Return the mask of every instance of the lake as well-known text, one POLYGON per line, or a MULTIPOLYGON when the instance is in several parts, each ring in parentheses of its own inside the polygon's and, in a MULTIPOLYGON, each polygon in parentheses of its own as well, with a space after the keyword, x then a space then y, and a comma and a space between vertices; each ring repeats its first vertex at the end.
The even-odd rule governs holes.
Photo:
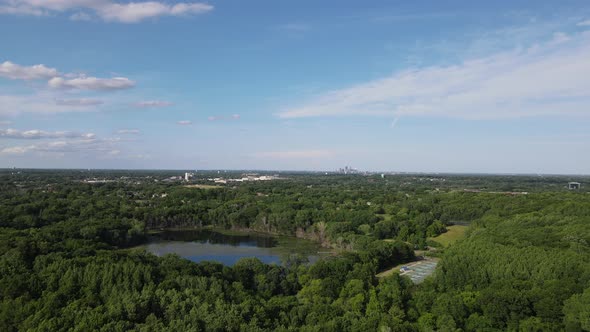
POLYGON ((209 261, 214 261, 230 266, 234 265, 240 258, 255 257, 267 264, 281 264, 286 257, 296 254, 304 256, 312 263, 324 256, 332 254, 325 249, 321 249, 316 243, 311 241, 292 237, 279 237, 253 233, 229 233, 206 229, 208 230, 166 230, 150 236, 149 242, 145 245, 139 246, 154 254, 160 256, 167 254, 176 254, 194 262, 209 261))

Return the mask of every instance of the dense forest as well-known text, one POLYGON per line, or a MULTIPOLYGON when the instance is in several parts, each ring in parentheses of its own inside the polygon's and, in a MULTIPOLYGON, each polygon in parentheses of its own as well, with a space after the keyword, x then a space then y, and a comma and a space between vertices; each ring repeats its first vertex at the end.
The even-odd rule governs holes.
MULTIPOLYGON (((567 182, 584 179, 555 176, 427 175, 350 175, 298 173, 281 174, 279 180, 247 182, 205 187, 191 187, 170 178, 180 172, 155 171, 3 170, 0 174, 0 331, 277 331, 303 330, 308 331, 590 331, 590 196, 584 184, 580 190, 567 190, 567 182), (210 227, 303 237, 338 250, 339 254, 309 265, 302 257, 290 256, 280 265, 266 265, 255 259, 243 259, 232 267, 213 262, 194 263, 174 255, 158 256, 129 248, 147 242, 147 234, 161 229, 210 227), (395 273, 387 277, 377 278, 377 272, 415 259, 415 250, 427 251, 441 259, 435 274, 417 286, 408 278, 395 273), (432 239, 454 224, 470 225, 465 237, 445 248, 432 239)), ((190 183, 204 183, 216 173, 196 175, 190 183)))

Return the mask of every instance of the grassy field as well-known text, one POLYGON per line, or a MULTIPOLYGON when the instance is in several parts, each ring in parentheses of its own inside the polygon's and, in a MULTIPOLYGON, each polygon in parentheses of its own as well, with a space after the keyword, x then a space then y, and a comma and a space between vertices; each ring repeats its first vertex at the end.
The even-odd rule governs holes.
POLYGON ((445 247, 446 247, 460 239, 464 237, 465 233, 469 226, 459 225, 453 225, 448 227, 447 228, 447 232, 443 233, 438 236, 433 238, 428 238, 434 241, 439 243, 445 247))

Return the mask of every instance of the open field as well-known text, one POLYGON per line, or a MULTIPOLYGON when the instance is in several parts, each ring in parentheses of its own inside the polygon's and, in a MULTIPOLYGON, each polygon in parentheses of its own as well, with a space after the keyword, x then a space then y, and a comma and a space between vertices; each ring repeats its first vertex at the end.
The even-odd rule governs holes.
POLYGON ((453 225, 448 227, 447 228, 447 232, 441 234, 436 237, 430 239, 437 242, 446 247, 460 239, 464 237, 467 230, 469 226, 459 225, 453 225))

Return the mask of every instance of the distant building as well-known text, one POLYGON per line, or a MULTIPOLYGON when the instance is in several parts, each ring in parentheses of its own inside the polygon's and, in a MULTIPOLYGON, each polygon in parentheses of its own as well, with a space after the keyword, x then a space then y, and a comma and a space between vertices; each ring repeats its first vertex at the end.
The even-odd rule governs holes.
POLYGON ((575 190, 580 189, 581 185, 579 182, 569 182, 568 185, 568 189, 573 190, 575 190))
POLYGON ((184 180, 188 182, 190 180, 191 174, 187 172, 186 172, 184 176, 184 180))

